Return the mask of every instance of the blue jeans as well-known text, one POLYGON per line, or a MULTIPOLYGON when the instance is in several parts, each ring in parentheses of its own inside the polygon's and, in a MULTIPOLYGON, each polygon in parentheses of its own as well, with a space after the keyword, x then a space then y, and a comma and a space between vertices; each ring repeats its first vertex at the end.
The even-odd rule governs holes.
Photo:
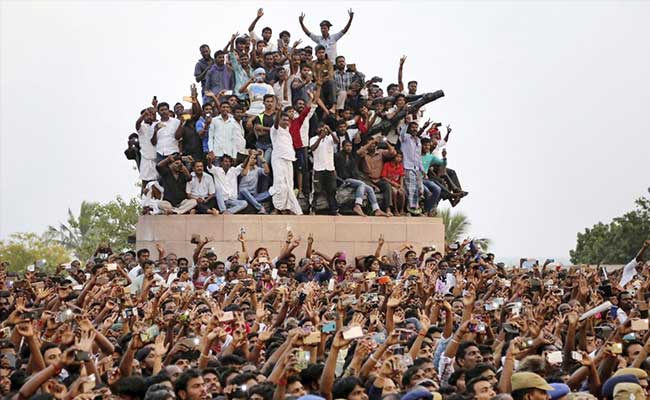
POLYGON ((244 210, 248 205, 248 204, 245 200, 229 199, 226 200, 221 189, 217 188, 215 195, 218 207, 221 212, 227 214, 235 214, 244 210))
POLYGON ((355 197, 355 204, 361 205, 364 197, 364 193, 366 194, 369 202, 373 210, 376 210, 380 208, 377 201, 376 196, 372 187, 362 181, 354 179, 346 179, 345 182, 348 185, 352 187, 356 190, 355 197))
POLYGON ((440 199, 442 189, 433 181, 426 179, 423 180, 424 190, 424 207, 427 212, 437 207, 438 203, 440 199))
POLYGON ((245 200, 249 204, 259 211, 264 207, 259 203, 270 198, 270 194, 266 191, 261 193, 253 194, 247 189, 240 189, 239 194, 239 200, 245 200))

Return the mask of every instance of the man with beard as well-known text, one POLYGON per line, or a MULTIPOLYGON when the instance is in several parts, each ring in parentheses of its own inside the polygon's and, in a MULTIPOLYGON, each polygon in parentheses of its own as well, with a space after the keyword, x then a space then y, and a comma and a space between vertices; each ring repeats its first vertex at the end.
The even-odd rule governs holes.
POLYGON ((257 23, 261 18, 264 14, 263 8, 258 9, 256 18, 253 20, 248 29, 248 32, 251 39, 256 42, 264 42, 264 46, 263 53, 275 52, 278 50, 276 44, 271 41, 272 35, 272 29, 269 27, 264 27, 262 31, 262 39, 254 32, 255 27, 257 23))
MULTIPOLYGON (((209 91, 213 93, 219 93, 223 90, 232 90, 234 86, 234 81, 232 72, 225 63, 225 53, 221 50, 217 50, 214 55, 215 63, 210 69, 205 79, 206 83, 205 94, 209 91)), ((210 101, 209 97, 204 95, 204 104, 210 101)))
POLYGON ((139 177, 142 181, 142 188, 146 187, 147 183, 158 179, 158 174, 156 168, 156 149, 151 141, 153 134, 153 127, 152 125, 155 120, 155 111, 151 106, 141 112, 141 114, 135 124, 140 150, 139 177))
POLYGON ((211 398, 200 370, 196 369, 189 369, 182 373, 175 382, 175 388, 176 396, 181 400, 207 400, 211 398))
POLYGON ((328 57, 333 61, 337 55, 337 42, 342 36, 346 34, 350 27, 353 19, 354 13, 351 8, 348 11, 349 19, 345 27, 339 32, 332 35, 329 32, 332 25, 328 20, 323 20, 320 24, 321 36, 316 35, 308 30, 304 23, 305 14, 303 12, 299 17, 299 22, 305 34, 308 36, 315 42, 326 49, 328 57))
POLYGON ((176 118, 172 118, 168 103, 163 102, 156 105, 161 121, 155 125, 153 133, 150 141, 156 148, 157 156, 156 160, 159 162, 168 156, 179 152, 178 140, 180 140, 182 135, 182 127, 183 123, 176 118))
POLYGON ((182 164, 180 154, 176 153, 160 161, 157 166, 157 170, 161 176, 160 182, 164 190, 164 196, 159 205, 160 209, 167 214, 185 214, 194 208, 197 204, 196 200, 186 198, 186 185, 191 180, 191 176, 186 167, 182 164))
POLYGON ((206 214, 219 215, 215 198, 215 188, 214 179, 209 175, 204 174, 204 165, 202 160, 196 160, 193 165, 193 172, 191 181, 187 185, 187 198, 196 200, 197 204, 196 209, 199 214, 206 214))

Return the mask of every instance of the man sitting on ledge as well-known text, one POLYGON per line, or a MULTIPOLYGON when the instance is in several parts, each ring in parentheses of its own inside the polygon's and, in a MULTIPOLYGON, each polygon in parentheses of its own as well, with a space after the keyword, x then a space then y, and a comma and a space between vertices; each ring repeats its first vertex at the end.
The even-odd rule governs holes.
POLYGON ((159 181, 164 190, 163 200, 158 205, 161 210, 166 214, 184 214, 195 208, 198 202, 194 199, 190 199, 186 198, 186 184, 191 181, 191 176, 188 170, 183 164, 179 153, 174 153, 161 160, 157 165, 157 169, 160 176, 159 181))

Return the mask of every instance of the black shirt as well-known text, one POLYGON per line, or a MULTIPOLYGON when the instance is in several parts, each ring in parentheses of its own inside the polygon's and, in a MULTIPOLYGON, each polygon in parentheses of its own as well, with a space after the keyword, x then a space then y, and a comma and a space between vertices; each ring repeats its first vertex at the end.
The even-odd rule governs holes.
POLYGON ((196 160, 202 160, 203 158, 202 139, 196 131, 195 126, 195 120, 187 121, 182 130, 182 141, 183 155, 187 155, 192 156, 196 160))
POLYGON ((178 207, 182 201, 186 198, 186 185, 189 180, 183 173, 179 173, 178 178, 175 178, 170 169, 169 166, 161 167, 157 167, 157 169, 160 174, 159 182, 162 186, 164 190, 164 194, 163 199, 171 203, 173 207, 178 207))
POLYGON ((361 180, 361 175, 358 168, 359 160, 357 156, 354 152, 349 155, 349 157, 346 157, 346 153, 339 151, 334 156, 335 169, 338 177, 342 179, 354 179, 361 180))
MULTIPOLYGON (((274 123, 274 118, 275 114, 269 115, 263 113, 255 117, 253 124, 254 127, 260 124, 264 127, 269 128, 273 127, 274 123)), ((262 135, 257 137, 257 143, 266 144, 271 144, 270 132, 269 134, 262 135)))

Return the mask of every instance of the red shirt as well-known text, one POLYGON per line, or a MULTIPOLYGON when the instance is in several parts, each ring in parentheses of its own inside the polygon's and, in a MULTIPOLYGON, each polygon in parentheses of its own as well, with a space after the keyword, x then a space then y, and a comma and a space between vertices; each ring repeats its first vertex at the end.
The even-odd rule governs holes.
POLYGON ((302 142, 301 135, 300 131, 303 123, 306 117, 310 113, 311 107, 305 106, 301 114, 296 118, 290 121, 289 130, 292 140, 294 149, 299 149, 305 146, 302 142))
POLYGON ((400 184, 400 178, 405 175, 404 168, 402 163, 396 164, 392 162, 388 162, 383 165, 381 176, 386 179, 395 183, 400 184))

